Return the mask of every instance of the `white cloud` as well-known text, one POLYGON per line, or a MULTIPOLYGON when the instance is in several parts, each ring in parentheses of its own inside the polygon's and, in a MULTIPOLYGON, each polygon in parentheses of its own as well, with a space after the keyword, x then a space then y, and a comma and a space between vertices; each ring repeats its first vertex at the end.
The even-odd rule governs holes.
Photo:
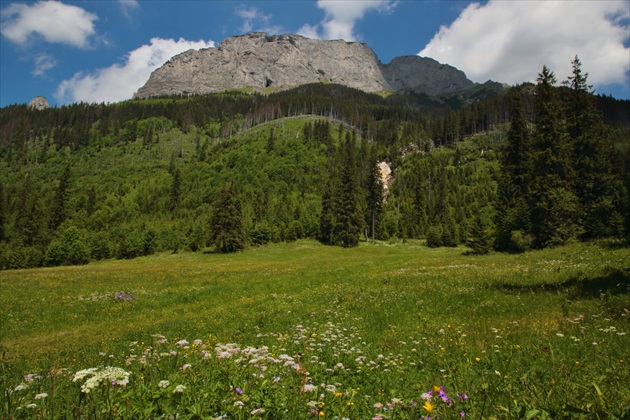
POLYGON ((33 4, 12 3, 2 10, 2 22, 0 26, 0 33, 11 41, 18 44, 25 45, 39 36, 49 43, 60 43, 86 49, 89 45, 89 38, 95 34, 94 22, 99 19, 96 15, 88 12, 80 7, 66 4, 56 1, 39 1, 33 4))
POLYGON ((544 65, 554 71, 558 80, 564 80, 571 73, 571 61, 577 53, 583 65, 583 71, 589 72, 589 83, 596 85, 619 83, 627 84, 630 67, 630 48, 623 46, 629 38, 628 19, 630 15, 627 1, 500 1, 492 0, 483 6, 477 3, 470 4, 450 26, 442 26, 438 32, 419 54, 450 64, 462 70, 474 81, 483 82, 489 79, 512 84, 535 80, 544 65))
POLYGON ((79 102, 97 103, 104 102, 115 102, 131 98, 134 92, 142 86, 148 79, 151 73, 175 55, 188 50, 214 47, 214 41, 188 41, 181 38, 177 41, 170 39, 152 38, 150 45, 143 45, 127 54, 123 63, 110 66, 87 73, 76 73, 73 77, 62 82, 54 94, 60 103, 79 102))
POLYGON ((138 1, 139 0, 118 0, 122 13, 128 18, 132 16, 131 15, 132 11, 139 8, 140 7, 138 1))
POLYGON ((34 76, 44 76, 45 72, 56 66, 57 62, 55 58, 46 53, 42 53, 36 56, 35 56, 33 60, 34 64, 34 68, 31 73, 34 76))
POLYGON ((248 8, 240 7, 235 10, 235 15, 243 19, 243 23, 239 29, 242 32, 250 32, 254 30, 275 34, 282 32, 282 27, 271 25, 272 14, 266 14, 254 6, 248 8))
POLYGON ((348 41, 353 41, 360 37, 354 31, 355 23, 362 18, 368 12, 374 10, 384 13, 390 13, 396 6, 398 1, 386 0, 317 0, 317 6, 326 12, 325 19, 317 26, 304 25, 297 33, 311 38, 326 39, 342 39, 348 41))

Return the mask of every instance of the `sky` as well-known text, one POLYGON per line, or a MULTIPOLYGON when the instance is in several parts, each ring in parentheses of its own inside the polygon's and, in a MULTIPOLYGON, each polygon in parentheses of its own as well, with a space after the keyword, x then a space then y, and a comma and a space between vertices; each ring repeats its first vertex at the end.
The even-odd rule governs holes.
POLYGON ((343 39, 349 42, 364 42, 372 48, 384 64, 401 55, 422 55, 459 68, 474 82, 496 81, 513 85, 528 81, 535 82, 544 64, 551 69, 560 84, 571 74, 571 62, 577 54, 595 93, 610 95, 620 99, 630 99, 630 1, 582 0, 493 0, 476 2, 453 0, 280 0, 254 1, 186 0, 12 1, 0 0, 0 107, 27 102, 36 96, 45 96, 51 105, 59 106, 75 102, 116 102, 128 99, 147 81, 151 73, 175 55, 189 49, 215 48, 225 37, 259 31, 275 34, 291 33, 319 39, 343 39))

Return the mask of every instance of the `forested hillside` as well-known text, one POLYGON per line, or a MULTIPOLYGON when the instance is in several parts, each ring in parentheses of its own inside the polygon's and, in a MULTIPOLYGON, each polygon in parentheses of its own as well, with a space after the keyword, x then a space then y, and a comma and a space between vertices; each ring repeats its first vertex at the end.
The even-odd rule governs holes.
POLYGON ((309 85, 268 95, 232 92, 202 96, 137 100, 107 105, 80 104, 38 111, 17 104, 0 110, 0 269, 80 263, 98 259, 135 257, 161 251, 235 250, 250 245, 312 237, 329 244, 352 246, 369 237, 384 240, 425 237, 429 246, 454 246, 464 242, 480 253, 494 247, 511 251, 555 245, 578 238, 621 237, 630 230, 626 190, 630 187, 630 102, 589 95, 583 82, 559 88, 548 74, 536 85, 522 85, 479 101, 472 97, 433 98, 409 95, 378 96, 336 85, 309 85), (393 168, 393 180, 384 199, 376 164, 385 161, 393 168), (537 217, 559 223, 569 215, 575 216, 573 226, 544 225, 544 233, 533 220, 537 217), (549 206, 529 207, 532 200, 549 206))

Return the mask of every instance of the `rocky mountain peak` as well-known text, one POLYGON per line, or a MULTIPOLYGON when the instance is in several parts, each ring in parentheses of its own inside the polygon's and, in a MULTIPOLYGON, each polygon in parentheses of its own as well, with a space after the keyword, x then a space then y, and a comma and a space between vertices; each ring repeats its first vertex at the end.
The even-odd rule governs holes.
POLYGON ((42 110, 50 108, 49 104, 44 96, 38 96, 34 98, 27 104, 28 108, 36 110, 42 110))
POLYGON ((148 82, 135 93, 134 98, 146 98, 155 96, 201 94, 245 88, 257 91, 284 89, 310 83, 325 82, 341 84, 368 92, 389 91, 410 91, 432 95, 462 91, 475 85, 462 72, 450 66, 445 66, 431 59, 414 56, 399 57, 384 65, 366 44, 339 40, 316 40, 293 34, 269 35, 260 31, 243 35, 228 37, 215 48, 188 51, 174 57, 161 67, 153 72, 148 82))

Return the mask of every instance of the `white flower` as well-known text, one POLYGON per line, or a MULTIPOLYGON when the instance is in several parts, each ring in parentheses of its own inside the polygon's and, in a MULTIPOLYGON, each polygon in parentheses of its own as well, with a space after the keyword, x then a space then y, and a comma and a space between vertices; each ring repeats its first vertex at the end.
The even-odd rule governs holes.
POLYGON ((116 385, 124 386, 128 384, 131 373, 117 367, 108 366, 99 371, 95 368, 86 369, 75 373, 73 380, 75 382, 84 378, 90 376, 81 387, 81 392, 88 393, 101 384, 107 382, 116 385))
POLYGON ((170 385, 171 384, 170 381, 166 380, 161 380, 158 384, 159 387, 162 388, 168 388, 170 385))
POLYGON ((179 384, 181 385, 177 385, 173 391, 173 394, 179 393, 183 393, 186 389, 186 386, 179 384))
POLYGON ((31 403, 25 406, 27 408, 36 408, 37 406, 37 404, 33 403, 31 403))
POLYGON ((43 399, 47 397, 49 395, 46 393, 39 393, 41 394, 37 394, 34 398, 36 400, 43 399))
POLYGON ((326 392, 333 393, 335 393, 337 390, 335 386, 335 385, 330 384, 325 386, 326 392))
POLYGON ((184 364, 181 369, 183 371, 187 370, 187 369, 191 368, 192 365, 190 364, 184 364))
POLYGON ((28 385, 24 383, 22 383, 18 385, 14 388, 14 391, 19 391, 23 390, 28 389, 28 385))
POLYGON ((176 345, 180 347, 189 345, 189 342, 187 340, 183 339, 184 340, 181 340, 177 342, 176 341, 176 345))
POLYGON ((317 390, 317 386, 312 384, 306 384, 302 387, 302 391, 305 392, 314 392, 317 390))
POLYGON ((81 380, 87 376, 92 376, 96 371, 97 373, 98 368, 88 368, 90 369, 86 369, 76 372, 73 378, 73 382, 75 382, 81 380))
POLYGON ((259 408, 255 409, 249 414, 254 415, 261 414, 265 413, 265 410, 262 408, 259 408))
POLYGON ((237 407, 242 408, 245 404, 241 401, 239 400, 234 403, 234 406, 237 407))

